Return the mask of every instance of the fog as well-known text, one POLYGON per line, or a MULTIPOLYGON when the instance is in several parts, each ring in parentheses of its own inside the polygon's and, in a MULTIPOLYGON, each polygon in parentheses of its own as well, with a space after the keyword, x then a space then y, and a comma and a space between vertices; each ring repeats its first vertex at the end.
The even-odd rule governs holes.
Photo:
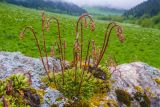
POLYGON ((129 9, 137 5, 138 4, 139 4, 144 1, 147 1, 145 0, 60 0, 62 1, 71 2, 80 6, 86 5, 89 6, 106 6, 114 8, 123 9, 129 9))

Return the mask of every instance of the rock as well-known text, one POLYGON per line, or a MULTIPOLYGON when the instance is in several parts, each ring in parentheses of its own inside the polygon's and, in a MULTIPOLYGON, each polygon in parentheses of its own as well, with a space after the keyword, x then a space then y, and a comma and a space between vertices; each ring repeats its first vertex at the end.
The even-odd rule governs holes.
MULTIPOLYGON (((150 99, 151 103, 151 107, 160 107, 160 88, 159 84, 158 84, 153 80, 156 78, 160 78, 160 70, 157 69, 149 66, 149 65, 146 64, 141 62, 136 62, 128 64, 124 64, 117 66, 117 67, 112 76, 112 81, 114 81, 114 84, 113 82, 111 92, 108 93, 108 98, 111 99, 116 100, 118 102, 116 97, 115 90, 117 89, 121 89, 125 90, 131 94, 133 97, 133 93, 135 93, 137 91, 135 87, 141 87, 148 96, 150 99)), ((133 101, 132 104, 133 107, 139 107, 138 102, 133 101)), ((121 106, 123 107, 122 104, 121 106)))
MULTIPOLYGON (((149 98, 150 99, 151 107, 160 107, 160 85, 153 80, 156 78, 160 78, 160 70, 159 70, 141 62, 136 62, 128 64, 123 64, 116 67, 116 71, 113 73, 111 78, 113 82, 111 91, 108 93, 106 99, 109 99, 114 100, 118 102, 119 106, 123 107, 125 105, 117 101, 115 90, 118 89, 122 89, 128 92, 133 97, 137 91, 136 87, 137 88, 144 91, 149 98)), ((27 57, 22 54, 19 52, 0 52, 0 78, 2 79, 19 72, 24 73, 30 72, 32 81, 32 87, 35 88, 39 89, 43 85, 40 80, 41 76, 42 76, 46 75, 40 59, 39 58, 35 58, 27 57)), ((62 94, 57 90, 49 89, 51 88, 45 88, 44 103, 40 106, 43 107, 49 107, 54 104, 56 104, 60 106, 61 107, 64 105, 65 101, 62 94)), ((58 59, 54 58, 49 58, 49 65, 52 70, 54 66, 57 71, 61 70, 60 62, 58 59), (54 64, 51 63, 55 62, 54 63, 54 64)), ((133 100, 131 105, 133 106, 131 107, 140 107, 140 103, 134 100, 133 100)), ((102 77, 101 74, 100 77, 102 77)), ((69 67, 69 62, 68 65, 69 67)))
POLYGON ((41 107, 50 107, 52 105, 58 105, 59 107, 63 107, 63 106, 65 102, 63 98, 63 95, 57 90, 52 90, 54 89, 47 88, 45 91, 46 94, 44 96, 44 105, 43 103, 41 107))
MULTIPOLYGON (((13 74, 20 72, 20 73, 24 73, 24 74, 28 72, 30 72, 31 73, 32 85, 34 88, 40 88, 40 87, 42 84, 39 79, 41 78, 39 77, 46 75, 46 74, 43 67, 41 60, 39 58, 35 58, 27 57, 22 54, 19 52, 0 52, 0 78, 2 78, 2 79, 7 77, 13 74)), ((54 58, 49 58, 49 63, 50 69, 53 69, 53 66, 52 61, 57 65, 59 70, 61 69, 60 62, 58 59, 54 58)))
MULTIPOLYGON (((3 79, 13 74, 19 73, 19 72, 24 74, 29 72, 31 75, 32 87, 37 89, 41 88, 42 84, 40 79, 42 78, 40 77, 46 75, 41 61, 39 58, 35 58, 27 57, 22 54, 19 52, 0 52, 0 78, 3 79)), ((44 102, 46 102, 41 106, 44 107, 50 107, 50 104, 58 104, 62 106, 64 104, 60 102, 59 103, 55 100, 58 99, 60 95, 60 92, 56 91, 57 90, 52 90, 47 88, 45 91, 46 93, 44 97, 44 102), (49 99, 51 99, 52 97, 52 101, 51 103, 50 101, 48 105, 48 100, 49 99), (48 99, 46 97, 48 94, 48 99)), ((49 64, 51 69, 53 69, 53 66, 52 61, 56 64, 58 68, 55 69, 61 70, 60 61, 58 59, 54 58, 49 58, 49 64)))

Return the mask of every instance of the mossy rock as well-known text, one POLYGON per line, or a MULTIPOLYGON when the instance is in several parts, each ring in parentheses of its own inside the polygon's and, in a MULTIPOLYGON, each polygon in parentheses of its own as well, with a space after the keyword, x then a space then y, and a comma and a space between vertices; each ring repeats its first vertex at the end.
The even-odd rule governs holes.
POLYGON ((160 77, 158 78, 156 78, 154 79, 157 84, 160 85, 160 77))
POLYGON ((40 95, 37 94, 37 90, 30 87, 30 85, 28 81, 28 78, 26 77, 22 74, 14 74, 10 76, 3 80, 0 80, 0 107, 3 107, 3 102, 1 100, 2 95, 4 99, 9 106, 10 107, 31 107, 29 106, 35 107, 39 107, 40 105, 40 95))
POLYGON ((118 107, 118 105, 116 101, 111 99, 106 99, 106 93, 102 93, 98 94, 95 94, 89 101, 90 107, 118 107))
POLYGON ((151 103, 149 98, 148 97, 145 93, 137 92, 134 94, 134 99, 139 102, 140 106, 143 107, 150 107, 151 103))
POLYGON ((24 98, 28 101, 30 106, 33 107, 39 107, 40 105, 40 97, 36 92, 36 90, 31 89, 27 88, 29 89, 25 89, 23 90, 24 94, 24 98))
POLYGON ((88 102, 82 101, 76 101, 74 102, 70 102, 64 105, 64 107, 90 107, 88 102))
POLYGON ((143 88, 140 86, 134 86, 134 89, 139 92, 143 92, 143 88))
POLYGON ((132 97, 131 96, 127 91, 119 89, 118 89, 116 90, 115 91, 116 95, 118 100, 119 101, 129 107, 131 106, 132 97))

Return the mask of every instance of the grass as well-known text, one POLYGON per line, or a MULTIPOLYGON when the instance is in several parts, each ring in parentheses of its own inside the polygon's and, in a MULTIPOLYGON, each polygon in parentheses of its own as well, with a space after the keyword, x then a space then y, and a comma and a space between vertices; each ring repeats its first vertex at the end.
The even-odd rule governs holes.
MULTIPOLYGON (((34 42, 33 36, 31 36, 29 32, 26 35, 26 39, 22 40, 24 41, 19 40, 19 34, 22 30, 24 26, 31 25, 34 27, 37 33, 40 40, 41 45, 42 47, 42 38, 41 29, 41 11, 20 7, 13 5, 8 4, 0 3, 0 51, 8 51, 12 52, 15 51, 19 51, 28 56, 37 57, 39 56, 36 46, 34 42)), ((160 30, 155 29, 143 28, 135 25, 129 24, 125 24, 119 23, 123 26, 126 39, 126 41, 122 44, 120 43, 116 37, 116 35, 112 35, 109 46, 108 50, 109 54, 115 55, 116 59, 119 64, 132 62, 135 61, 141 61, 149 64, 158 68, 160 68, 160 50, 159 52, 160 46, 160 30)), ((74 40, 76 35, 75 28, 78 17, 70 16, 61 14, 57 14, 46 12, 47 16, 54 16, 58 18, 60 22, 61 29, 62 39, 65 39, 67 43, 66 56, 67 60, 72 60, 71 54, 73 54, 72 49, 74 40)), ((103 40, 105 29, 107 26, 108 22, 95 20, 96 28, 93 34, 90 30, 89 29, 84 32, 84 40, 86 41, 83 46, 87 45, 88 40, 94 38, 96 41, 97 46, 101 47, 103 40)), ((51 28, 52 32, 46 33, 47 37, 47 51, 50 52, 50 45, 54 43, 52 42, 57 40, 57 32, 55 23, 53 23, 53 27, 51 28)), ((103 62, 107 59, 107 55, 108 53, 106 52, 103 62)))

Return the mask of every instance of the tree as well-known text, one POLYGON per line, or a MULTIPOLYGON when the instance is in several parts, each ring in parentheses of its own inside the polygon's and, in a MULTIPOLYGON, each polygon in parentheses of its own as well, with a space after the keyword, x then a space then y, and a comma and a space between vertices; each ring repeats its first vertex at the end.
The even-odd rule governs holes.
POLYGON ((124 13, 124 16, 127 17, 133 16, 134 17, 138 18, 146 14, 150 15, 148 16, 153 16, 158 14, 160 11, 160 0, 149 0, 147 1, 146 1, 140 4, 129 10, 124 13))

